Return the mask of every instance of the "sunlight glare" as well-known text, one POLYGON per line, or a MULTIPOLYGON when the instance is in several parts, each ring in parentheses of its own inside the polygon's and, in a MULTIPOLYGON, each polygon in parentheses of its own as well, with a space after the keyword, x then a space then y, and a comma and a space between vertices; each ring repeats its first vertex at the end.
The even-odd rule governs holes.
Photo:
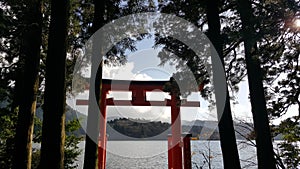
POLYGON ((299 28, 300 28, 300 19, 296 19, 294 22, 295 26, 299 28))

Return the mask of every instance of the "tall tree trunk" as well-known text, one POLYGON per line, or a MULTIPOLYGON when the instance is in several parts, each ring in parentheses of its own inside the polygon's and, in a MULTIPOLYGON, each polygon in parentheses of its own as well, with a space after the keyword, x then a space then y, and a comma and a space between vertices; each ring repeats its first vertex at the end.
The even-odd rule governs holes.
POLYGON ((257 155, 258 161, 258 168, 263 169, 276 169, 270 131, 269 122, 263 86, 262 70, 260 66, 260 62, 257 54, 257 45, 254 24, 255 26, 253 11, 250 0, 238 0, 238 7, 237 9, 240 15, 242 23, 242 32, 245 50, 246 66, 248 77, 249 88, 250 94, 250 98, 256 136, 257 155))
MULTIPOLYGON (((93 169, 98 168, 98 142, 95 142, 95 140, 98 140, 99 134, 99 128, 100 112, 93 112, 90 110, 95 110, 90 107, 92 105, 89 105, 89 108, 87 122, 86 135, 85 151, 84 160, 84 169, 93 169)), ((94 33, 103 26, 105 22, 104 20, 105 10, 106 0, 102 2, 98 0, 94 0, 94 17, 93 22, 92 33, 94 33)), ((99 103, 101 101, 99 96, 101 95, 102 77, 102 64, 100 65, 92 65, 92 69, 91 67, 92 72, 93 72, 97 71, 96 80, 95 82, 90 81, 90 83, 95 83, 95 91, 96 99, 99 103)), ((90 94, 89 97, 92 97, 92 94, 90 94)))
POLYGON ((41 155, 40 168, 42 169, 47 168, 60 169, 64 168, 64 153, 65 131, 65 101, 66 93, 65 88, 66 66, 66 49, 67 45, 66 41, 67 35, 67 29, 69 21, 68 19, 69 17, 69 0, 51 0, 51 17, 49 33, 48 46, 48 50, 46 62, 46 75, 44 103, 44 107, 42 134, 41 155))
POLYGON ((19 104, 19 108, 17 125, 15 141, 16 149, 14 156, 13 168, 18 169, 31 169, 32 140, 33 135, 34 117, 36 109, 37 92, 39 87, 38 78, 40 58, 40 48, 42 40, 42 23, 41 4, 41 0, 29 0, 25 2, 27 7, 27 8, 23 15, 24 15, 23 21, 26 26, 23 32, 20 55, 21 59, 19 60, 24 60, 24 71, 22 71, 22 75, 18 84, 20 84, 21 88, 18 92, 20 92, 19 104))
MULTIPOLYGON (((241 169, 240 165, 239 156, 237 148, 235 133, 233 125, 232 114, 230 105, 229 94, 227 87, 226 88, 226 98, 224 110, 222 115, 218 115, 219 121, 219 126, 218 124, 219 129, 221 146, 223 159, 224 169, 241 169)), ((209 28, 208 32, 208 36, 215 48, 223 65, 224 70, 223 49, 223 45, 222 38, 220 34, 220 27, 221 29, 220 21, 218 4, 219 0, 207 0, 207 9, 206 7, 207 12, 208 28, 209 28)), ((217 96, 218 92, 218 86, 215 86, 217 96)), ((224 100, 216 100, 220 102, 224 100)), ((217 85, 219 84, 214 84, 217 85)))

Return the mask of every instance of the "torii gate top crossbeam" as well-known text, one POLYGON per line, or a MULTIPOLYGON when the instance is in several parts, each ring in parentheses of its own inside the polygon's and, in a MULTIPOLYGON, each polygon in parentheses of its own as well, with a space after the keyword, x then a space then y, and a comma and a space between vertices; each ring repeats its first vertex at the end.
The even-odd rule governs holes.
POLYGON ((169 81, 138 81, 120 80, 102 79, 102 91, 108 91, 112 90, 117 91, 133 91, 141 89, 145 91, 151 91, 156 89, 161 90, 163 90, 163 86, 169 81))
MULTIPOLYGON (((140 81, 122 80, 102 79, 102 94, 106 94, 110 91, 125 91, 132 92, 132 100, 115 100, 112 98, 106 99, 106 105, 123 106, 171 106, 171 102, 168 98, 163 101, 147 101, 146 98, 146 92, 148 91, 153 92, 163 91, 163 88, 165 84, 169 82, 170 81, 140 81)), ((180 105, 183 107, 200 107, 200 102, 198 101, 187 101, 183 103, 180 105)), ((86 105, 88 104, 87 100, 77 100, 75 105, 86 105)), ((200 87, 199 90, 201 90, 200 87)))

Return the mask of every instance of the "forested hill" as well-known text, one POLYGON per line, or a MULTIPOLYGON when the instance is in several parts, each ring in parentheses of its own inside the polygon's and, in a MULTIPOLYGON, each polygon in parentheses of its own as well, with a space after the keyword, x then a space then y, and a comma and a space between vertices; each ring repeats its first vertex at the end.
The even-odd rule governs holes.
POLYGON ((152 139, 167 139, 167 135, 170 133, 169 129, 171 124, 162 122, 156 122, 145 120, 133 119, 122 118, 113 120, 107 122, 108 126, 108 128, 107 132, 109 136, 109 139, 113 139, 111 140, 118 139, 116 140, 123 139, 133 139, 138 138, 138 139, 142 138, 147 139, 145 138, 152 139))

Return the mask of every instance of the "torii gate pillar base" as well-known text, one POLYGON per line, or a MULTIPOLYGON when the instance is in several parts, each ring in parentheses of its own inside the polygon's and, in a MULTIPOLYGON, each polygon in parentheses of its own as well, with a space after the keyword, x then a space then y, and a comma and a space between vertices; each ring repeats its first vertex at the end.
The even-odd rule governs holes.
POLYGON ((180 157, 182 160, 183 158, 183 169, 192 169, 191 156, 191 138, 192 134, 188 134, 184 133, 181 138, 182 143, 175 145, 178 146, 183 151, 183 155, 178 154, 174 153, 174 148, 178 148, 172 146, 172 136, 170 133, 168 136, 168 169, 182 168, 182 162, 181 164, 177 163, 174 163, 173 157, 174 155, 180 157))

